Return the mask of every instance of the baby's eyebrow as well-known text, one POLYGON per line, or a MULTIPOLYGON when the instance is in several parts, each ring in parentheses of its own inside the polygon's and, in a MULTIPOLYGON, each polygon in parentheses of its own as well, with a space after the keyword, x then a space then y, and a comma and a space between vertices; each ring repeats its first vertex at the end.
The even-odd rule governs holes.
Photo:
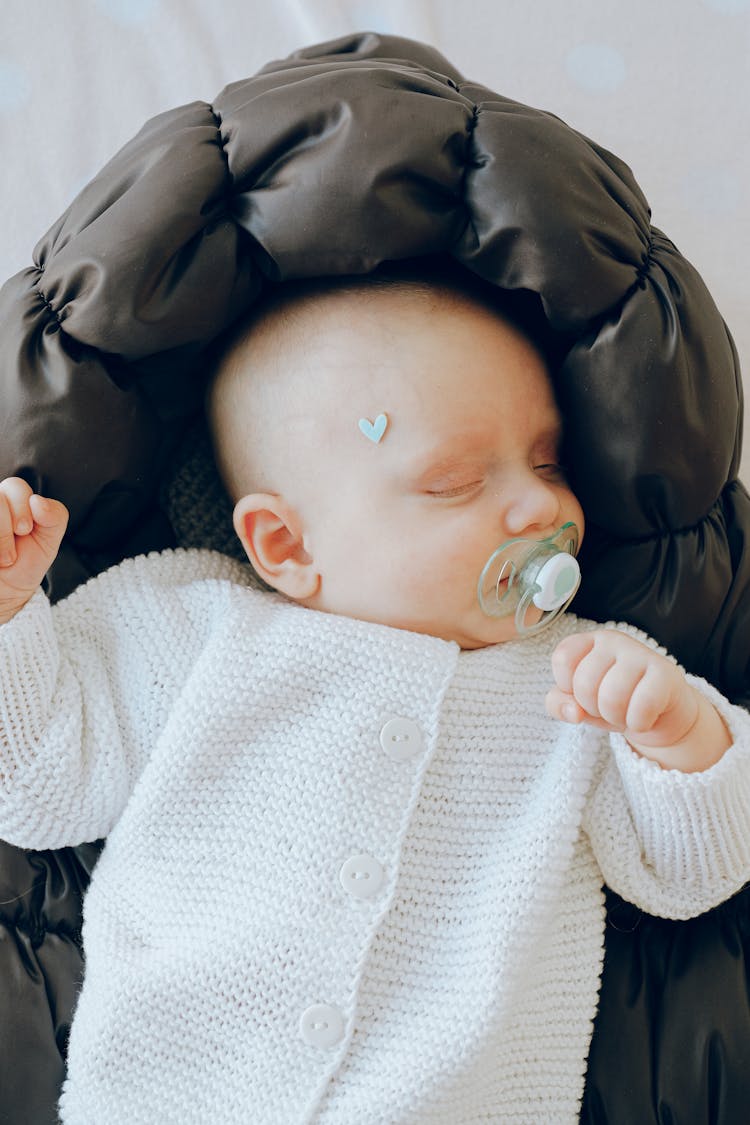
POLYGON ((489 457, 488 451, 475 443, 448 453, 442 448, 435 450, 430 453, 416 456, 409 466, 408 473, 417 481, 449 474, 469 468, 479 468, 489 457))
MULTIPOLYGON (((452 441, 450 451, 446 452, 444 444, 416 455, 410 465, 409 473, 418 479, 452 472, 469 467, 477 468, 497 455, 497 434, 471 432, 463 436, 457 434, 452 441)), ((535 430, 531 447, 552 446, 558 448, 562 440, 563 427, 559 415, 546 415, 535 430)))
POLYGON ((562 442, 563 434, 563 427, 561 418, 550 419, 548 424, 541 428, 538 436, 537 443, 549 442, 558 445, 562 442))

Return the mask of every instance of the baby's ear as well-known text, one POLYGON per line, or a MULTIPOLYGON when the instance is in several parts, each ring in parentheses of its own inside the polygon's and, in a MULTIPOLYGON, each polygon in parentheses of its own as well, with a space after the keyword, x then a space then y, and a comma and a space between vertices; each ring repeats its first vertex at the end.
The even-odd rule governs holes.
POLYGON ((314 596, 320 586, 320 577, 309 554, 305 548, 300 519, 295 510, 278 494, 255 493, 242 497, 234 507, 233 521, 235 530, 254 569, 265 582, 294 600, 302 601, 314 596))

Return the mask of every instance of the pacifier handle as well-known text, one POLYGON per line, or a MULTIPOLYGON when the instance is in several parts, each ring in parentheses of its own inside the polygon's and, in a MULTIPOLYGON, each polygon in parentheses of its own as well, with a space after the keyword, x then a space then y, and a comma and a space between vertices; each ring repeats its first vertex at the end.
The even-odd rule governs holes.
POLYGON ((568 607, 580 583, 580 568, 575 556, 579 539, 577 526, 569 521, 546 539, 536 541, 520 538, 507 541, 491 555, 480 576, 477 591, 481 609, 489 617, 501 617, 514 614, 517 631, 521 635, 529 635, 540 631, 568 607), (542 610, 541 619, 527 625, 526 618, 531 609, 542 610), (501 593, 501 584, 508 583, 501 593))
POLYGON ((580 584, 581 573, 577 558, 564 550, 547 560, 536 575, 535 583, 538 588, 532 599, 535 606, 544 610, 556 610, 571 598, 580 584))
POLYGON ((580 582, 580 567, 575 557, 565 552, 560 552, 547 560, 537 574, 533 585, 529 585, 523 593, 515 614, 515 623, 519 635, 528 636, 540 632, 564 611, 572 600, 580 582), (536 622, 530 625, 526 624, 526 614, 532 606, 543 611, 542 617, 536 622))

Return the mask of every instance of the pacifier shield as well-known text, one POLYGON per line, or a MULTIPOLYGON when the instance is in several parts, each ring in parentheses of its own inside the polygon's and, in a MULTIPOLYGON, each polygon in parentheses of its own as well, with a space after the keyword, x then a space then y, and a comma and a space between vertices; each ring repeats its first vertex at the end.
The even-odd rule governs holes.
POLYGON ((580 568, 575 556, 579 542, 578 529, 574 523, 568 522, 546 539, 536 540, 521 537, 507 541, 491 555, 480 576, 477 591, 480 607, 487 616, 498 618, 514 614, 518 635, 537 633, 567 608, 580 583, 580 568))

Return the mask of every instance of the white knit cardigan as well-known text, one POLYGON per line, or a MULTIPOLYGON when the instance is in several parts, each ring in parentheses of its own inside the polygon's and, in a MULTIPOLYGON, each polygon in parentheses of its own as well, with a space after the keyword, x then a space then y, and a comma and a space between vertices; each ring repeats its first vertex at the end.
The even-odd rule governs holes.
POLYGON ((539 637, 469 652, 435 638, 314 612, 248 587, 246 569, 211 552, 176 551, 129 561, 85 585, 52 612, 41 593, 1 631, 0 836, 22 846, 48 848, 109 836, 85 903, 86 975, 73 1026, 61 1117, 69 1125, 292 1125, 313 1121, 333 1125, 501 1122, 563 1125, 577 1120, 602 962, 604 881, 651 913, 680 917, 701 913, 732 894, 750 877, 750 717, 704 685, 734 733, 735 745, 711 771, 688 776, 639 759, 620 738, 557 723, 543 713, 551 649, 563 635, 591 624, 567 616, 539 637))

